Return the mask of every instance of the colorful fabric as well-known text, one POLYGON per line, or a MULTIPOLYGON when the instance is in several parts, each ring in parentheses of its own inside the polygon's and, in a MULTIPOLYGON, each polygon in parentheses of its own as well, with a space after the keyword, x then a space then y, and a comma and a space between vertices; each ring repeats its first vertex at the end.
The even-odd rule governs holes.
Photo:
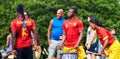
POLYGON ((82 59, 86 58, 86 56, 85 52, 83 48, 83 46, 79 46, 77 49, 73 49, 69 47, 64 47, 63 49, 63 53, 69 53, 67 52, 73 53, 77 52, 78 54, 78 59, 82 59))
POLYGON ((25 18, 24 24, 25 23, 24 25, 28 27, 26 28, 27 27, 22 27, 23 24, 22 19, 23 21, 23 17, 19 17, 17 18, 16 19, 12 21, 11 26, 11 28, 12 32, 16 32, 17 33, 16 38, 17 36, 16 40, 16 44, 15 48, 22 48, 27 47, 32 45, 32 40, 31 33, 32 29, 35 29, 36 27, 35 23, 34 22, 34 21, 29 18, 25 18), (28 31, 28 29, 29 29, 29 30, 28 31))
POLYGON ((108 43, 111 45, 115 40, 114 36, 108 31, 102 27, 101 27, 97 29, 97 35, 100 40, 101 44, 104 45, 105 38, 106 39, 108 39, 108 43))
POLYGON ((108 57, 108 59, 120 59, 120 55, 119 57, 120 53, 120 44, 116 39, 111 46, 106 50, 106 54, 108 57))
POLYGON ((83 31, 84 29, 82 21, 81 21, 77 18, 75 18, 72 20, 67 19, 64 23, 63 25, 63 29, 66 35, 66 39, 65 44, 66 47, 74 47, 78 40, 79 34, 80 36, 80 31, 83 31))

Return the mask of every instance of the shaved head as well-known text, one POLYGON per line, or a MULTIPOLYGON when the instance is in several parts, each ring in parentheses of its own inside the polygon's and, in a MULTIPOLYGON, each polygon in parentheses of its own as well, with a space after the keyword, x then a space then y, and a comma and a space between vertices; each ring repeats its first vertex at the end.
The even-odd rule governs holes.
POLYGON ((63 13, 63 9, 58 9, 57 12, 59 12, 63 13))

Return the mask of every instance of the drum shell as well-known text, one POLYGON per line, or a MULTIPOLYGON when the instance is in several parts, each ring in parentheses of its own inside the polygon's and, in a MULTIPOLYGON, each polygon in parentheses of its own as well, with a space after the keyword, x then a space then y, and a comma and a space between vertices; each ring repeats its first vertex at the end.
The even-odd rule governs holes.
POLYGON ((60 59, 78 59, 78 54, 76 53, 61 53, 60 55, 60 59))

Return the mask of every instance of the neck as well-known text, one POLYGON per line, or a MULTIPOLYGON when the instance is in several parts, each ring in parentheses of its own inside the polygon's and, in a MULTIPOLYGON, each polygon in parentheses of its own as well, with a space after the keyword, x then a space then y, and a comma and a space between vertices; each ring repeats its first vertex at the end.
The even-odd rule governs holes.
POLYGON ((21 17, 23 15, 19 14, 18 13, 18 17, 21 17))
POLYGON ((71 17, 69 17, 69 20, 71 20, 75 18, 75 16, 71 17))
POLYGON ((96 26, 96 30, 100 28, 100 26, 96 26))
POLYGON ((18 18, 21 18, 19 19, 24 20, 25 17, 20 14, 19 16, 18 14, 18 18))
POLYGON ((58 17, 59 21, 62 17, 58 17))

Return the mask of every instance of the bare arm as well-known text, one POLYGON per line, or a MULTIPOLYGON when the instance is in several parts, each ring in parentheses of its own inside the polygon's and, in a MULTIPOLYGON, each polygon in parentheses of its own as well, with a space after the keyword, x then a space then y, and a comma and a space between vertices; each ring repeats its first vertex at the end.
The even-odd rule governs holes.
POLYGON ((10 38, 11 37, 7 36, 6 46, 8 46, 10 39, 10 38))
POLYGON ((91 45, 94 40, 96 36, 96 31, 94 30, 92 30, 90 39, 88 44, 91 45))
POLYGON ((96 36, 97 35, 95 30, 92 30, 90 39, 87 45, 87 49, 90 49, 90 47, 96 36))
POLYGON ((103 50, 109 46, 108 41, 108 39, 106 39, 103 46, 102 50, 103 50))
POLYGON ((62 37, 63 35, 61 43, 58 47, 59 49, 63 49, 62 48, 66 40, 66 35, 64 31, 63 30, 63 34, 62 37))
POLYGON ((16 49, 15 48, 16 40, 16 32, 14 32, 16 31, 12 32, 12 50, 16 49))
POLYGON ((81 41, 83 37, 83 31, 79 31, 80 33, 79 38, 78 36, 78 40, 74 48, 77 48, 81 42, 81 41))
POLYGON ((107 48, 109 46, 108 39, 109 38, 106 38, 104 44, 100 53, 101 56, 104 52, 105 48, 107 48))
POLYGON ((66 39, 66 35, 64 31, 63 33, 62 44, 61 42, 60 46, 64 46, 63 45, 66 39))
POLYGON ((52 43, 51 42, 50 37, 51 37, 51 33, 52 25, 53 20, 51 20, 49 24, 47 35, 48 40, 48 44, 52 43))
POLYGON ((34 37, 36 45, 40 45, 39 40, 39 38, 38 33, 36 28, 32 29, 32 30, 34 37))

